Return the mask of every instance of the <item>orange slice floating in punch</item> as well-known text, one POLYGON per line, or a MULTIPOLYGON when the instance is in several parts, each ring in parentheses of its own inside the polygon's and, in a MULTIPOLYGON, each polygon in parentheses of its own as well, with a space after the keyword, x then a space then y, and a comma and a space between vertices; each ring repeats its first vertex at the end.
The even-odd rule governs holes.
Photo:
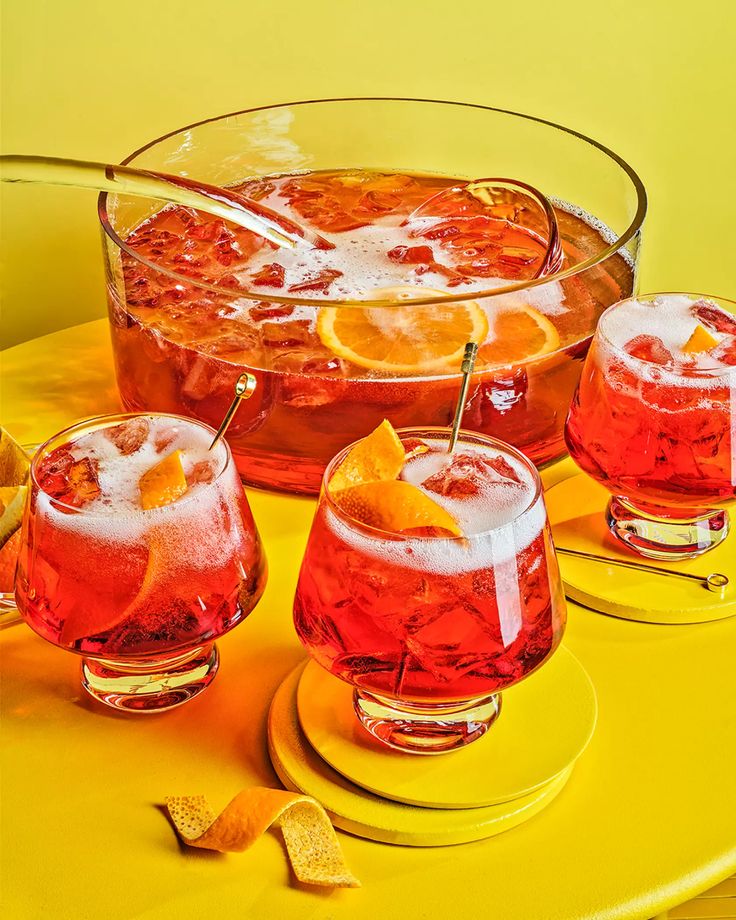
POLYGON ((461 536, 462 532, 454 518, 443 508, 417 487, 405 481, 393 481, 368 483, 343 490, 332 496, 340 509, 362 523, 378 529, 394 533, 413 532, 428 530, 437 532, 447 536, 461 536))
MULTIPOLYGON (((423 306, 410 304, 380 307, 325 307, 318 312, 317 331, 323 344, 335 354, 361 367, 393 375, 441 373, 459 369, 467 341, 484 342, 489 328, 486 314, 476 301, 469 301, 423 306)), ((445 292, 432 289, 406 286, 376 290, 375 294, 389 300, 410 300, 422 297, 440 296, 445 292)))
POLYGON ((559 335, 554 325, 546 316, 530 306, 524 304, 502 309, 494 316, 492 332, 487 342, 481 345, 478 356, 479 366, 502 366, 530 361, 553 351, 560 345, 559 335))
POLYGON ((397 479, 407 459, 425 452, 428 448, 420 439, 411 439, 408 455, 391 423, 385 420, 373 432, 354 446, 339 464, 329 481, 328 488, 333 500, 344 513, 369 526, 392 533, 429 534, 448 536, 462 536, 455 518, 424 492, 410 483, 397 479))

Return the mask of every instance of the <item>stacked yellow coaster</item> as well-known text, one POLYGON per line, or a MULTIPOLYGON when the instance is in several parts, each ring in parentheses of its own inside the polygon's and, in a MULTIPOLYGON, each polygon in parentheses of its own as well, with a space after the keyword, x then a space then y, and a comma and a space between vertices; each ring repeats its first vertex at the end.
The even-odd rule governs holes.
POLYGON ((517 826, 537 814, 552 801, 568 781, 576 761, 592 737, 597 715, 596 695, 587 674, 571 653, 561 647, 544 667, 522 683, 504 692, 501 714, 484 737, 462 749, 432 757, 401 753, 382 745, 361 727, 352 708, 352 688, 311 662, 296 669, 285 680, 274 697, 269 716, 269 750, 275 770, 286 787, 315 797, 323 804, 335 826, 360 836, 388 843, 418 846, 448 845, 486 838, 517 826))
POLYGON ((686 560, 657 560, 635 556, 610 535, 606 523, 606 510, 611 496, 607 490, 584 473, 562 481, 548 490, 545 497, 555 544, 559 547, 620 560, 635 565, 643 565, 700 576, 702 581, 624 567, 558 553, 561 574, 566 594, 571 600, 602 613, 641 622, 667 624, 687 624, 713 621, 736 615, 736 538, 731 534, 724 542, 700 556, 686 560), (707 590, 703 581, 711 573, 722 573, 730 581, 722 594, 707 590))

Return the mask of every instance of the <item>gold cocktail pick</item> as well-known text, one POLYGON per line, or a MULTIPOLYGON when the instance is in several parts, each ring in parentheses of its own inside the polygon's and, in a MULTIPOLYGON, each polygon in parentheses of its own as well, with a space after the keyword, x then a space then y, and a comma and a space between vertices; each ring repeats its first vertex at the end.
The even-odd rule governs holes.
POLYGON ((212 450, 218 442, 224 435, 231 422, 236 411, 241 401, 250 398, 255 391, 257 384, 255 376, 249 373, 243 373, 236 382, 235 387, 235 395, 219 428, 208 449, 212 450))
POLYGON ((560 553, 601 562, 611 565, 645 571, 659 575, 683 578, 698 581, 708 590, 718 594, 722 599, 729 584, 729 578, 723 573, 712 573, 706 576, 682 572, 670 569, 665 569, 637 562, 620 560, 613 558, 577 550, 556 546, 556 551, 560 553))
POLYGON ((479 348, 478 344, 473 342, 468 342, 466 345, 461 367, 463 377, 452 427, 448 448, 448 454, 454 451, 458 438, 466 401, 471 376, 473 371, 479 348))

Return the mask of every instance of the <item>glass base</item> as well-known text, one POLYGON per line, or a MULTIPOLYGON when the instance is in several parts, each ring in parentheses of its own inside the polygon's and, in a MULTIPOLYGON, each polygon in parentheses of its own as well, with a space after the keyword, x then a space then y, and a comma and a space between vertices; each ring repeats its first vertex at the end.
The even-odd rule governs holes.
POLYGON ((636 506, 622 496, 613 496, 608 505, 607 520, 610 531, 619 540, 640 555, 659 560, 692 558, 704 553, 720 544, 727 537, 729 530, 729 520, 727 512, 721 509, 709 510, 683 509, 684 517, 664 516, 660 509, 656 513, 636 506))
POLYGON ((115 709, 128 712, 151 713, 161 712, 181 705, 201 693, 213 680, 219 665, 219 655, 215 645, 209 645, 166 659, 111 660, 84 658, 82 665, 82 684, 89 694, 98 701, 115 709))
POLYGON ((358 718, 365 729, 382 743, 400 751, 417 754, 439 754, 462 747, 482 737, 498 716, 501 708, 501 695, 497 694, 478 699, 450 704, 407 704, 398 705, 396 701, 363 691, 354 690, 353 705, 358 718))

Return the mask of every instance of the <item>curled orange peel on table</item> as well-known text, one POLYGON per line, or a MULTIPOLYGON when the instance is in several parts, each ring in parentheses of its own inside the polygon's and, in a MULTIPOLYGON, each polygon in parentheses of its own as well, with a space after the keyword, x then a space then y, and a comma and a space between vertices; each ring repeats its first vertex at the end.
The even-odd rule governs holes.
POLYGON ((190 846, 226 852, 241 852, 247 849, 275 822, 280 825, 291 865, 297 879, 304 883, 323 886, 346 888, 360 887, 360 883, 349 870, 345 862, 336 833, 322 805, 311 797, 282 790, 260 787, 253 787, 239 792, 218 816, 203 796, 171 796, 164 800, 172 821, 181 839, 190 846))

